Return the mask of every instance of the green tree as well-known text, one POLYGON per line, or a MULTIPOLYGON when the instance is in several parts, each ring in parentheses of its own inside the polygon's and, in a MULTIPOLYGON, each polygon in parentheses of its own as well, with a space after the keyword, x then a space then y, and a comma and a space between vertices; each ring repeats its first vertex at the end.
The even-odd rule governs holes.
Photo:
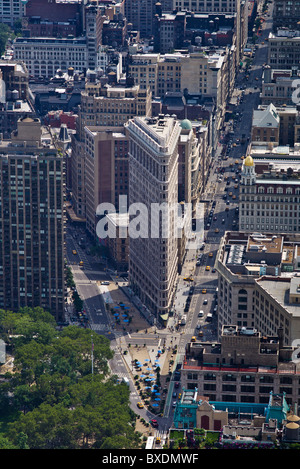
POLYGON ((0 23, 0 53, 1 55, 4 53, 8 39, 11 34, 11 30, 8 25, 4 24, 5 23, 0 23))

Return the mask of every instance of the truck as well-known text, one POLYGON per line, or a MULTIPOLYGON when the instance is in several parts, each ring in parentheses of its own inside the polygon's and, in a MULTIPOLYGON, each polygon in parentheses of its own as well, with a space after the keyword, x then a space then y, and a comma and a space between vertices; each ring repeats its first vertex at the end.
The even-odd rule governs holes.
POLYGON ((186 324, 187 316, 185 315, 183 315, 181 319, 181 325, 185 325, 186 324))
POLYGON ((122 379, 124 383, 128 385, 129 387, 129 379, 127 377, 123 377, 123 379, 122 379))

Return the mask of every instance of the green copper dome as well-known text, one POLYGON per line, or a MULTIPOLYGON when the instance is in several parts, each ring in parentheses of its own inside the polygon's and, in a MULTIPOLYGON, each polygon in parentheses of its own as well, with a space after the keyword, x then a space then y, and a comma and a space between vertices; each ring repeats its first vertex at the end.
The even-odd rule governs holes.
POLYGON ((189 121, 191 120, 185 119, 180 123, 182 124, 180 124, 182 129, 188 130, 192 129, 192 123, 189 121))

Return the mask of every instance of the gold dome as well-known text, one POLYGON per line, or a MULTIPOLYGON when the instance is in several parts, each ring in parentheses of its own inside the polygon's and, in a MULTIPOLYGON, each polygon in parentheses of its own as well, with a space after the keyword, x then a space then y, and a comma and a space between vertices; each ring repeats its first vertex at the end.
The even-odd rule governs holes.
POLYGON ((296 422, 300 420, 300 419, 297 415, 293 414, 292 414, 288 416, 287 419, 288 420, 291 422, 292 421, 296 422))
POLYGON ((249 154, 244 161, 244 165, 249 167, 254 166, 254 163, 253 159, 249 154))

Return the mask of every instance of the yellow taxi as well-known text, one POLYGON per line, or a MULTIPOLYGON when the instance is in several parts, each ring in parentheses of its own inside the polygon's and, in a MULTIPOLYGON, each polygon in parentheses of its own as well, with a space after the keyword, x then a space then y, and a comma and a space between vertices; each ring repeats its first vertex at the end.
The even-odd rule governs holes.
POLYGON ((210 252, 209 255, 209 257, 213 257, 213 252, 210 252))
POLYGON ((206 289, 202 289, 202 294, 204 294, 208 291, 206 289))
POLYGON ((77 255, 77 251, 76 250, 72 250, 73 255, 77 255))
POLYGON ((144 404, 142 402, 138 402, 137 405, 137 407, 141 409, 144 408, 144 404))
POLYGON ((191 342, 196 342, 196 338, 197 337, 193 336, 192 335, 191 342))
POLYGON ((83 261, 80 261, 79 264, 79 266, 83 266, 84 265, 83 261))
POLYGON ((191 277, 185 277, 184 280, 186 281, 190 281, 191 283, 194 279, 191 277))
POLYGON ((155 439, 156 443, 156 444, 160 444, 161 442, 161 438, 160 437, 156 437, 156 441, 155 439))
POLYGON ((206 266, 205 270, 208 271, 210 271, 210 266, 206 266))

